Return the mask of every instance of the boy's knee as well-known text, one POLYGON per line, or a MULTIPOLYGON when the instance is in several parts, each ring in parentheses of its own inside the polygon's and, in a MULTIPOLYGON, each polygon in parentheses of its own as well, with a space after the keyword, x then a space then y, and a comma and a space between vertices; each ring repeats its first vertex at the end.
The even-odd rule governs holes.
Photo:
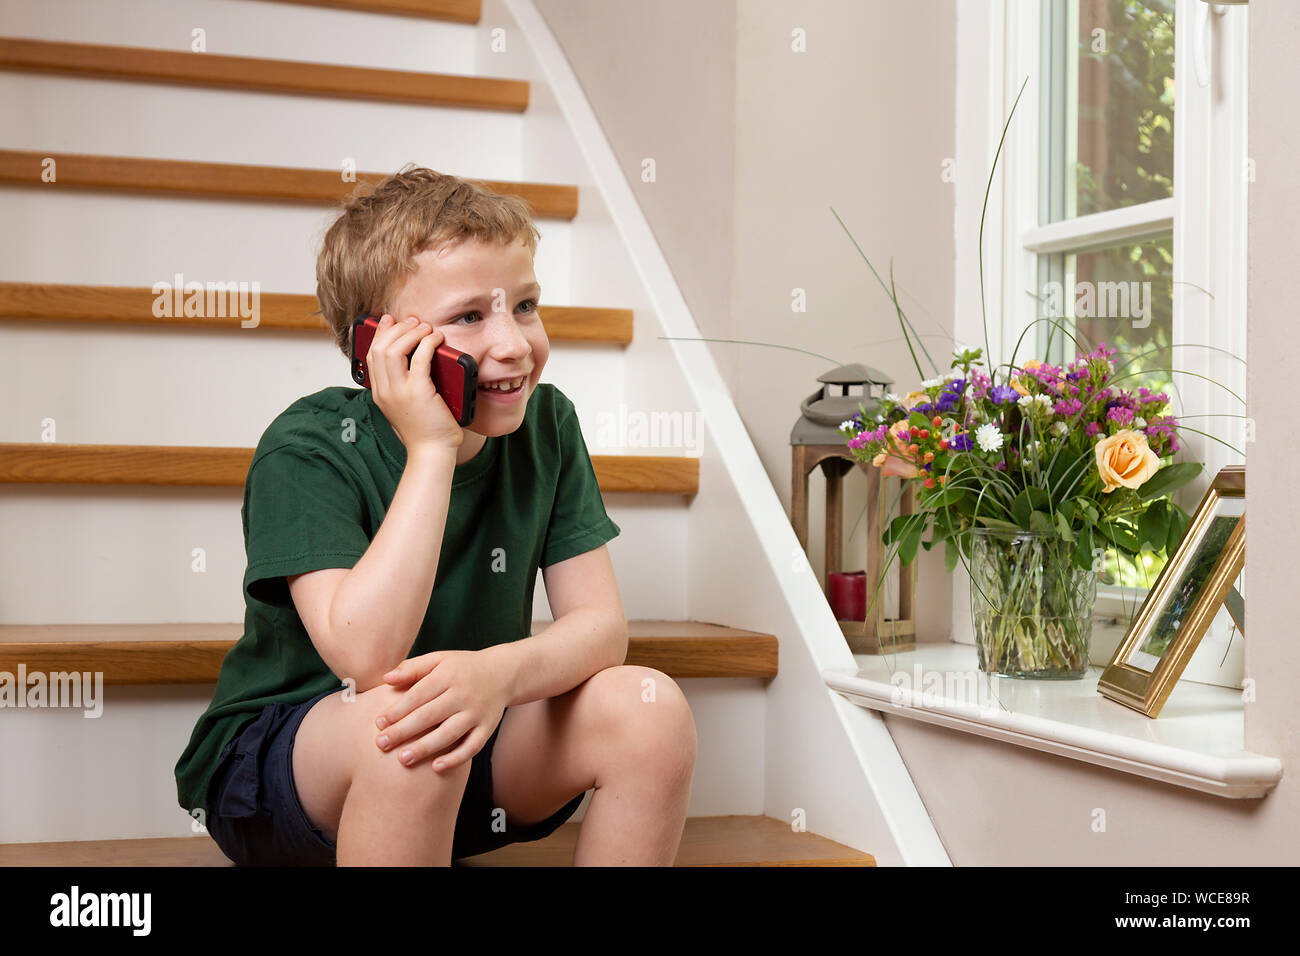
MULTIPOLYGON (((405 689, 400 690, 384 685, 367 690, 341 706, 355 708, 349 722, 351 742, 354 749, 354 785, 358 775, 387 782, 388 786, 437 793, 444 791, 453 792, 458 803, 470 773, 471 759, 452 768, 436 772, 432 766, 434 755, 425 756, 413 767, 400 762, 400 753, 423 735, 437 731, 436 727, 386 750, 380 750, 376 739, 383 733, 376 724, 376 718, 403 697, 405 689)), ((453 741, 442 753, 454 750, 460 741, 453 741)))
POLYGON ((603 715, 609 730, 623 738, 630 746, 651 756, 659 754, 680 756, 688 752, 693 758, 697 743, 693 714, 682 690, 671 677, 656 669, 638 665, 621 665, 600 672, 592 678, 602 678, 599 684, 603 715))

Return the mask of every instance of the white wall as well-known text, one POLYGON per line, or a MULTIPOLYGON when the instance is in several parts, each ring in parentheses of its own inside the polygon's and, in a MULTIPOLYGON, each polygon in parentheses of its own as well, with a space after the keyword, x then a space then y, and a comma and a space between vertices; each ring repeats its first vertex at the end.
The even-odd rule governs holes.
MULTIPOLYGON (((952 0, 922 6, 874 2, 825 3, 662 0, 653 4, 612 4, 591 0, 537 0, 576 70, 705 337, 749 340, 809 350, 828 359, 767 347, 716 343, 710 346, 778 495, 789 509, 791 485, 789 436, 803 398, 819 387, 815 377, 835 365, 859 360, 882 369, 908 389, 918 380, 891 305, 830 210, 834 208, 882 275, 893 257, 901 301, 943 370, 952 335, 952 186, 941 179, 942 161, 954 155, 955 32, 952 0), (807 312, 791 311, 794 289, 806 290, 807 312), (657 181, 640 181, 645 158, 655 159, 657 181), (793 52, 796 30, 806 39, 806 52, 793 52)), ((943 640, 949 634, 950 600, 941 554, 922 554, 919 576, 922 640, 943 640)), ((846 478, 843 568, 864 568, 865 524, 849 534, 865 502, 865 475, 855 471, 846 478)), ((823 581, 824 482, 818 469, 812 477, 808 556, 823 581)))

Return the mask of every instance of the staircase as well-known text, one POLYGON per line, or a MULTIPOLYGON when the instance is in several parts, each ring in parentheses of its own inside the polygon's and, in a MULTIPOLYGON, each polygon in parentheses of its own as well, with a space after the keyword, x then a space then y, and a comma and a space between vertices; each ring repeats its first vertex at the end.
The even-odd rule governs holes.
MULTIPOLYGON (((609 544, 630 622, 629 663, 656 667, 680 682, 694 710, 701 745, 678 865, 876 865, 874 857, 852 847, 878 839, 886 862, 920 861, 938 843, 881 721, 827 692, 817 667, 852 661, 820 593, 787 551, 794 539, 710 362, 656 336, 672 329, 654 289, 676 290, 669 276, 647 276, 646 256, 610 228, 622 215, 594 188, 589 140, 540 76, 525 36, 548 39, 528 1, 434 0, 124 0, 110 13, 94 0, 62 0, 38 5, 0 0, 0 203, 9 227, 0 239, 0 337, 15 398, 0 428, 0 671, 98 671, 113 689, 98 720, 55 709, 10 711, 0 723, 0 751, 30 772, 0 782, 0 865, 228 865, 175 801, 172 769, 211 693, 223 656, 242 631, 240 493, 255 442, 269 421, 296 398, 329 385, 353 386, 345 362, 312 312, 316 245, 340 198, 412 160, 527 199, 543 235, 536 261, 552 354, 544 376, 575 401, 607 508, 624 533, 609 544), (191 281, 257 280, 265 288, 255 329, 236 316, 154 315, 155 284, 179 274, 191 281), (637 447, 623 427, 625 409, 702 415, 710 430, 700 446, 637 447), (779 694, 777 655, 790 647, 799 682, 779 694), (383 48, 384 64, 368 64, 364 50, 383 48)), ((586 804, 550 838, 475 857, 472 865, 568 864, 586 804)))

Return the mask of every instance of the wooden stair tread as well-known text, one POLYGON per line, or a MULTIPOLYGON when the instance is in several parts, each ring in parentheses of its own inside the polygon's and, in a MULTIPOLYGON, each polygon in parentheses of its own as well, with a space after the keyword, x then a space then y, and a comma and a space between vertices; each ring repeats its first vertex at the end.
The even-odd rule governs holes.
POLYGON ((0 69, 257 91, 325 96, 412 104, 523 112, 528 107, 529 85, 527 81, 474 76, 385 69, 151 48, 0 37, 0 69))
MULTIPOLYGON (((0 443, 0 483, 48 483, 98 485, 139 485, 243 487, 255 449, 239 447, 165 445, 159 446, 51 443, 0 443)), ((694 494, 698 491, 699 459, 695 457, 649 455, 598 454, 589 456, 602 493, 694 494)))
MULTIPOLYGON (((184 327, 241 328, 242 318, 237 314, 226 316, 155 316, 152 309, 159 295, 148 287, 122 287, 0 281, 0 319, 20 319, 25 321, 123 323, 184 327)), ((549 305, 538 309, 550 341, 582 341, 626 345, 633 340, 633 309, 549 305)), ((318 304, 315 295, 258 292, 258 328, 285 329, 320 333, 328 329, 322 317, 313 314, 318 304)))
MULTIPOLYGON (((242 623, 202 623, 0 625, 0 670, 16 674, 21 664, 29 672, 103 672, 105 685, 215 683, 223 658, 243 633, 242 623)), ((673 678, 700 677, 773 677, 777 674, 778 642, 774 635, 700 622, 636 620, 628 622, 629 646, 625 663, 656 668, 673 678)), ((535 621, 531 633, 542 631, 551 622, 535 621)))
POLYGON ((374 13, 389 14, 435 19, 467 24, 477 24, 481 17, 481 0, 272 0, 272 2, 287 2, 296 4, 374 13))
MULTIPOLYGON (((55 150, 24 151, 0 149, 0 183, 38 187, 46 190, 59 187, 118 190, 159 194, 332 204, 342 203, 360 183, 379 183, 387 174, 372 172, 356 172, 356 182, 343 182, 339 170, 172 160, 150 158, 68 153, 55 150), (44 161, 53 158, 57 164, 57 185, 41 182, 44 161)), ((471 180, 497 193, 517 196, 529 203, 536 217, 573 219, 577 213, 578 187, 570 185, 471 180)))
MULTIPOLYGON (((674 866, 876 866, 871 855, 809 832, 795 832, 788 823, 766 816, 733 815, 687 818, 674 866)), ((571 866, 581 823, 565 823, 544 840, 512 845, 459 862, 466 866, 571 866)))
MULTIPOLYGON (((691 817, 686 820, 675 866, 876 866, 873 856, 809 832, 794 832, 788 824, 769 816, 737 816, 691 817)), ((174 838, 0 845, 0 866, 233 866, 210 837, 174 838)), ((512 845, 457 862, 460 866, 571 866, 581 823, 566 823, 542 840, 512 845)))

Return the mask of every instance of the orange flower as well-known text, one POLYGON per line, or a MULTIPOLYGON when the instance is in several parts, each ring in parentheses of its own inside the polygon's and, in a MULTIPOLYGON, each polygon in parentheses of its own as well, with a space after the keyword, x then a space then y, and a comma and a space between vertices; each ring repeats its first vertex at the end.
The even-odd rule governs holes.
POLYGON ((1098 472, 1105 485, 1103 492, 1111 492, 1120 487, 1137 489, 1159 470, 1159 458, 1150 448, 1144 433, 1132 430, 1123 430, 1098 442, 1095 450, 1098 472))
MULTIPOLYGON (((1021 383, 1019 378, 1013 377, 1010 381, 1010 387, 1017 391, 1020 395, 1025 396, 1030 394, 1027 388, 1021 383)), ((1023 364, 1023 370, 1027 371, 1042 367, 1044 363, 1036 359, 1028 359, 1023 364)))
POLYGON ((891 426, 888 438, 890 451, 878 453, 872 460, 873 465, 882 469, 882 477, 916 478, 920 476, 921 472, 907 455, 905 447, 901 442, 910 436, 910 427, 905 419, 891 426))

